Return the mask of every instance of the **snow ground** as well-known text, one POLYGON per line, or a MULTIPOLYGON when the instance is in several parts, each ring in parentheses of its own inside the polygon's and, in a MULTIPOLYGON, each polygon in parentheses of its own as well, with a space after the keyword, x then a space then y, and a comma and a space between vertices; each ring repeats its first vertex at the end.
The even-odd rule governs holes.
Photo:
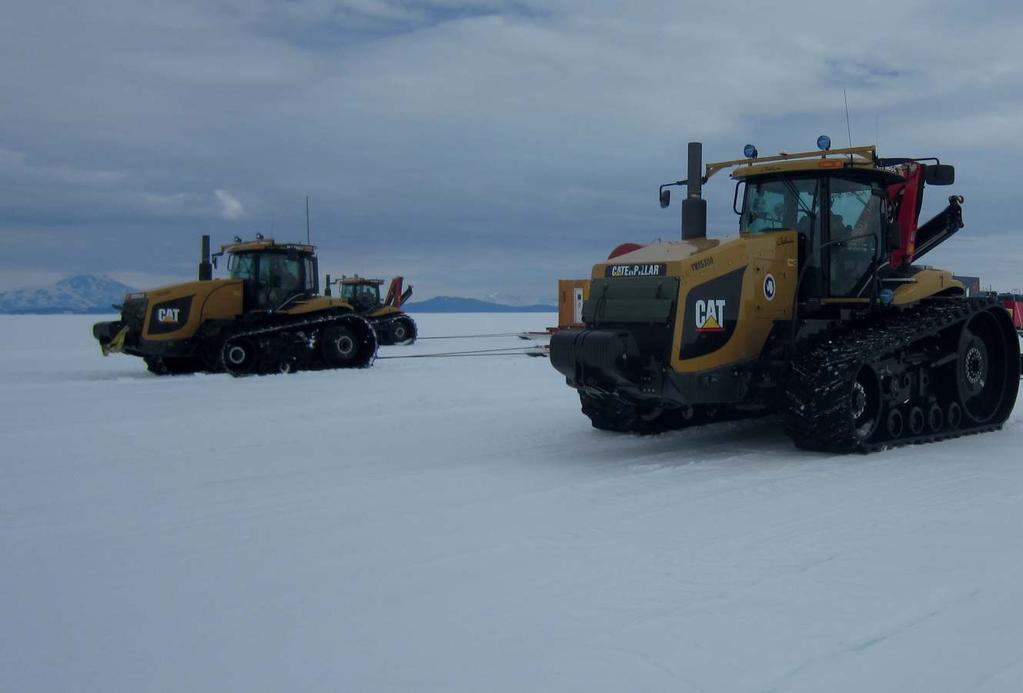
MULTIPOLYGON (((225 376, 151 377, 136 358, 101 356, 89 333, 90 317, 0 317, 0 691, 1017 691, 1023 689, 1023 467, 1018 413, 1003 432, 865 456, 834 457, 797 452, 769 418, 645 438, 592 431, 572 392, 544 359, 520 357, 382 360, 372 369, 241 379, 225 376)), ((542 329, 553 315, 417 315, 423 335, 542 329)), ((474 343, 423 341, 412 347, 384 347, 383 355, 520 344, 495 337, 474 343)))

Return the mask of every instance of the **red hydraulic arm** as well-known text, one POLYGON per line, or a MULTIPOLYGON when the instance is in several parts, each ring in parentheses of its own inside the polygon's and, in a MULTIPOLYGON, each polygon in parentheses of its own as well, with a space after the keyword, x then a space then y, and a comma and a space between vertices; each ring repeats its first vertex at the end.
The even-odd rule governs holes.
POLYGON ((399 276, 392 279, 383 304, 386 305, 392 305, 397 309, 401 309, 402 304, 408 301, 412 294, 412 287, 410 284, 403 292, 403 277, 399 276))
POLYGON ((888 186, 888 195, 890 203, 897 206, 897 222, 900 233, 900 246, 890 252, 890 266, 895 269, 912 262, 915 250, 916 236, 924 186, 924 166, 914 162, 907 165, 907 170, 904 181, 888 186))

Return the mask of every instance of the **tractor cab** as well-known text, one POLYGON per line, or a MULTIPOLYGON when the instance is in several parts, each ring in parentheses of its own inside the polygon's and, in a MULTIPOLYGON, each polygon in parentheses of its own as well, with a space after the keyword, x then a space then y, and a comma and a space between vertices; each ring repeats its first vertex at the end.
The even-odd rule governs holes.
POLYGON ((280 310, 298 299, 314 296, 318 293, 317 264, 314 246, 294 243, 277 243, 272 239, 266 239, 259 235, 255 241, 243 241, 237 236, 234 243, 222 246, 220 252, 214 255, 214 260, 223 255, 227 255, 227 268, 230 278, 243 281, 244 312, 263 310, 272 311, 280 310))
POLYGON ((872 284, 872 279, 887 250, 886 221, 890 216, 887 186, 895 181, 883 171, 844 169, 803 170, 795 169, 785 173, 749 174, 739 178, 742 191, 742 206, 739 210, 740 235, 754 235, 792 229, 798 232, 800 265, 806 272, 802 286, 803 296, 842 299, 862 297, 872 284))
POLYGON ((823 135, 818 141, 819 151, 758 158, 755 147, 746 147, 747 160, 708 165, 708 170, 716 166, 739 165, 730 175, 737 181, 733 209, 739 216, 740 235, 745 237, 785 230, 798 232, 799 267, 803 268, 799 296, 801 301, 820 301, 830 303, 855 302, 876 298, 886 284, 894 285, 911 277, 910 261, 947 238, 962 226, 959 198, 951 197, 949 208, 922 227, 917 228, 924 184, 947 185, 954 181, 954 169, 934 160, 878 159, 873 146, 830 151, 830 139, 823 135))
POLYGON ((377 279, 369 279, 355 275, 350 277, 343 276, 335 282, 339 285, 339 295, 355 307, 356 311, 361 313, 381 305, 380 290, 383 280, 377 279))

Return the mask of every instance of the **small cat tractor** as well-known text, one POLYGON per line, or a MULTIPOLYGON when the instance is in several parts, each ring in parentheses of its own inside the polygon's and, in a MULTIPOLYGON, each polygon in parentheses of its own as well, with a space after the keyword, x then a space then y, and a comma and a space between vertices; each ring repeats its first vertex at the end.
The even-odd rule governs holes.
POLYGON ((364 278, 357 275, 351 276, 344 276, 332 282, 328 274, 325 294, 330 296, 332 283, 337 285, 340 297, 352 305, 358 314, 367 319, 376 331, 378 342, 383 345, 405 345, 414 343, 417 335, 417 325, 411 317, 401 310, 402 305, 412 296, 412 286, 403 289, 404 278, 400 276, 392 279, 385 298, 381 301, 380 288, 385 280, 364 278))
POLYGON ((670 186, 684 186, 681 240, 630 248, 593 267, 591 288, 582 310, 583 328, 558 332, 550 340, 552 364, 579 393, 583 412, 597 429, 651 433, 728 418, 776 412, 796 447, 829 452, 867 451, 1000 429, 1015 405, 1020 375, 1019 342, 1009 314, 993 294, 968 296, 949 272, 915 263, 963 227, 962 196, 952 195, 944 209, 923 224, 918 223, 925 185, 952 185, 955 170, 933 158, 880 158, 872 146, 832 150, 828 136, 819 137, 817 151, 760 157, 755 147, 747 144, 742 159, 702 165, 702 144, 689 143, 688 178, 660 186, 661 207, 670 205, 670 186), (707 239, 702 184, 727 168, 736 184, 732 210, 739 216, 737 238, 707 239))
POLYGON ((142 357, 150 371, 158 375, 226 371, 234 376, 370 366, 376 357, 377 339, 373 328, 346 299, 319 295, 315 246, 305 244, 276 242, 258 235, 254 241, 237 238, 210 256, 210 236, 203 236, 198 280, 129 294, 118 308, 122 313, 119 320, 94 324, 93 333, 105 355, 117 352, 142 357), (212 279, 213 268, 226 254, 228 278, 212 279))

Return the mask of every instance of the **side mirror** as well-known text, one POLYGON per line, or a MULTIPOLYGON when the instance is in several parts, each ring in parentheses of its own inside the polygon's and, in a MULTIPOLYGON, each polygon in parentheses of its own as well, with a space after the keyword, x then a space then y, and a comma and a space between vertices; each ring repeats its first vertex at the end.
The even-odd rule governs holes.
POLYGON ((925 183, 929 185, 941 186, 954 184, 955 180, 955 170, 953 165, 927 165, 924 172, 925 183))
MULTIPOLYGON (((740 187, 746 185, 745 181, 740 180, 736 182, 733 198, 733 210, 735 214, 741 216, 743 210, 739 208, 739 195, 740 187)), ((742 197, 743 201, 743 205, 745 205, 745 188, 744 193, 742 197)))
POLYGON ((212 260, 212 264, 214 268, 217 268, 218 264, 218 257, 213 255, 212 260))
POLYGON ((667 208, 670 203, 670 190, 666 189, 662 189, 659 194, 660 208, 667 208))

